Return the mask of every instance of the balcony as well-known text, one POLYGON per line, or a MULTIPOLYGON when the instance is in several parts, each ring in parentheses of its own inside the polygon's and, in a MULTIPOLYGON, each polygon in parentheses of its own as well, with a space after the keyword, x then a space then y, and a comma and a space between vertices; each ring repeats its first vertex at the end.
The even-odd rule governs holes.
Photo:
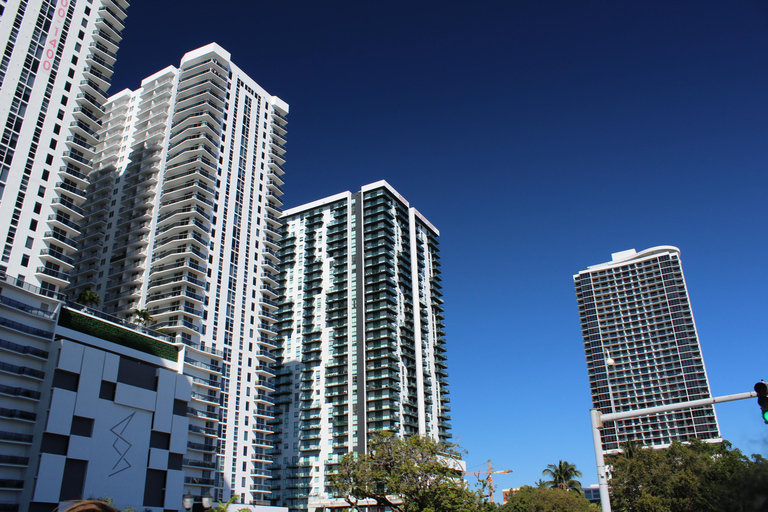
POLYGON ((45 280, 51 280, 55 282, 58 286, 64 287, 69 284, 69 273, 64 272, 47 267, 39 266, 41 267, 37 267, 36 274, 37 275, 45 280))
POLYGON ((216 484, 214 479, 206 478, 188 477, 184 477, 184 483, 188 485, 198 486, 205 487, 212 487, 216 484))

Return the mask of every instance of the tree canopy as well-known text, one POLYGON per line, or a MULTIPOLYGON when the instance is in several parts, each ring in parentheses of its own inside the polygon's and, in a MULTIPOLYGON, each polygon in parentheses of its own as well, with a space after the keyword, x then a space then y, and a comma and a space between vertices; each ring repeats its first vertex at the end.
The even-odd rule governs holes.
POLYGON ((148 310, 144 309, 134 309, 132 313, 133 318, 133 322, 137 324, 142 326, 146 326, 151 325, 154 321, 151 315, 148 310))
POLYGON ((572 492, 559 488, 536 488, 529 486, 523 486, 513 495, 509 496, 508 501, 499 508, 499 512, 590 512, 596 509, 579 492, 572 492))
POLYGON ((92 306, 99 306, 101 302, 99 294, 94 291, 89 289, 81 292, 76 300, 76 302, 81 304, 87 307, 92 306))
POLYGON ((412 436, 406 439, 397 438, 387 432, 376 435, 369 443, 367 454, 348 453, 340 461, 337 474, 333 476, 331 482, 336 491, 356 510, 358 501, 364 499, 374 499, 377 507, 387 507, 400 512, 475 512, 484 508, 480 494, 469 490, 457 471, 460 454, 455 447, 423 436, 412 436))
POLYGON ((610 481, 611 504, 614 511, 655 512, 752 512, 768 510, 768 460, 756 454, 752 459, 745 456, 737 449, 731 449, 730 443, 705 443, 695 438, 684 444, 675 441, 668 449, 657 450, 646 448, 628 450, 605 461, 612 466, 612 477, 610 481))
POLYGON ((557 488, 568 491, 575 491, 581 494, 581 483, 575 478, 580 478, 582 474, 573 463, 571 464, 566 461, 560 460, 557 465, 553 464, 549 464, 542 472, 543 475, 551 478, 543 484, 551 488, 557 488))

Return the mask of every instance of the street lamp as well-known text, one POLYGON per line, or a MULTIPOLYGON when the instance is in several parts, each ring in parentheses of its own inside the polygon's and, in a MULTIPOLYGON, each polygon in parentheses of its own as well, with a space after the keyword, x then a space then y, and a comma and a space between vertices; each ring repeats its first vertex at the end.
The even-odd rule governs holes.
POLYGON ((611 378, 610 369, 616 365, 615 360, 611 357, 609 352, 604 349, 604 354, 606 357, 605 364, 606 362, 606 379, 611 407, 611 412, 616 413, 614 399, 611 386, 611 378))
MULTIPOLYGON (((183 496, 182 502, 183 506, 186 511, 191 511, 194 505, 195 498, 192 494, 188 493, 183 496)), ((210 509, 213 505, 213 497, 209 494, 211 493, 207 493, 201 497, 201 503, 204 510, 210 509)))
POLYGON ((192 509, 194 502, 194 498, 190 493, 186 493, 183 497, 182 501, 184 509, 188 511, 192 509))
POLYGON ((757 396, 757 392, 743 393, 676 403, 615 413, 603 414, 597 409, 590 409, 591 420, 599 486, 602 512, 611 512, 607 475, 603 453, 601 431, 604 422, 613 422, 620 420, 685 409, 750 398, 757 396))

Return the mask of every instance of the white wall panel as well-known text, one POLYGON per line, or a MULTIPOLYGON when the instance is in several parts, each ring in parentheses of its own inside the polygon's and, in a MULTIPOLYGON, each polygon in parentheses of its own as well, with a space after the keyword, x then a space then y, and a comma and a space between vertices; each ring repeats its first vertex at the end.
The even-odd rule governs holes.
POLYGON ((52 433, 66 435, 70 434, 72 418, 74 411, 77 393, 59 388, 54 388, 53 390, 46 431, 52 433))
POLYGON ((103 372, 105 356, 105 352, 89 347, 85 347, 82 369, 80 376, 77 399, 75 410, 75 415, 92 418, 95 416, 98 404, 98 400, 103 372))
POLYGON ((62 346, 59 360, 58 367, 64 370, 76 373, 80 373, 81 369, 84 346, 67 340, 62 340, 62 346))
POLYGON ((115 399, 115 403, 144 410, 151 411, 155 411, 155 397, 156 393, 154 391, 133 386, 118 382, 116 388, 115 399))
POLYGON ((44 453, 41 455, 37 481, 34 494, 34 501, 51 503, 59 501, 59 496, 61 487, 60 483, 63 475, 66 457, 59 455, 44 453))

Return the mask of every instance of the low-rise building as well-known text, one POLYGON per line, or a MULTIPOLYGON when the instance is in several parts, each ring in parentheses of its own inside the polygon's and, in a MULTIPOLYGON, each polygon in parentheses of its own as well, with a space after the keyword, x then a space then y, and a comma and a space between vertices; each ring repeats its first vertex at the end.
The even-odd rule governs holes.
MULTIPOLYGON (((212 480, 218 447, 219 423, 218 402, 209 399, 209 388, 216 389, 221 378, 221 355, 193 349, 161 333, 63 300, 63 296, 3 274, 0 278, 0 484, 0 509, 10 511, 50 512, 67 500, 110 497, 118 508, 130 507, 157 512, 181 509, 185 487, 212 480)), ((280 511, 284 508, 249 506, 252 511, 280 511)))

